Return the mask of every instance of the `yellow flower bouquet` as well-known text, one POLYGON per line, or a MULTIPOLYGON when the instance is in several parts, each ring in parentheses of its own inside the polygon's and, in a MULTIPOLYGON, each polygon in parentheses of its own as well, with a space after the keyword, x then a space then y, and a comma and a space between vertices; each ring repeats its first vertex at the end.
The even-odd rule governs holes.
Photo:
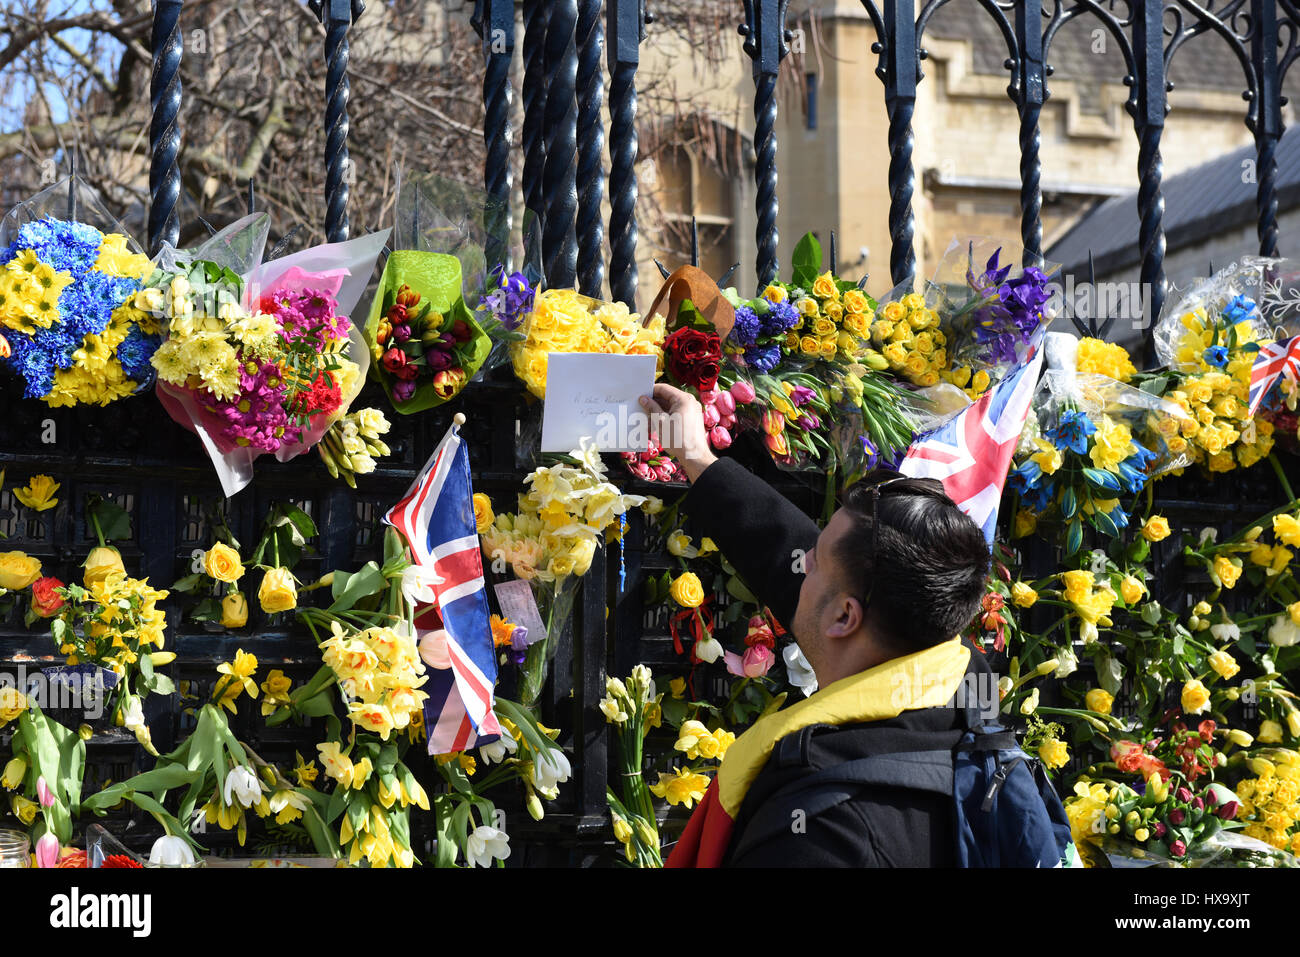
POLYGON ((582 295, 571 289, 549 289, 537 294, 533 310, 523 327, 524 339, 511 344, 510 351, 515 372, 533 395, 544 399, 546 391, 547 358, 550 353, 598 353, 656 356, 658 372, 662 373, 665 320, 662 316, 653 316, 645 322, 622 303, 601 301, 582 295))

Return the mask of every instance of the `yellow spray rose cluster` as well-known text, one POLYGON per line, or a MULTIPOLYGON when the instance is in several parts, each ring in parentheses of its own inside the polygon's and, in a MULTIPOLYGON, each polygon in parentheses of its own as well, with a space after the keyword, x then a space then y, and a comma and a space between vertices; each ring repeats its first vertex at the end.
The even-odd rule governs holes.
MULTIPOLYGON (((880 307, 870 329, 872 345, 884 359, 888 369, 898 376, 916 385, 931 386, 947 379, 945 374, 950 372, 946 337, 939 327, 939 314, 926 306, 923 295, 912 293, 880 307)), ((970 379, 970 369, 965 369, 966 380, 970 379)), ((960 387, 966 387, 964 382, 955 382, 960 387)))
POLYGON ((1272 450, 1274 426, 1269 421, 1248 416, 1248 397, 1250 368, 1248 363, 1234 374, 1215 370, 1189 376, 1165 395, 1187 414, 1186 419, 1151 415, 1148 420, 1149 426, 1164 437, 1171 452, 1177 455, 1186 453, 1194 463, 1203 464, 1212 472, 1222 472, 1256 464, 1272 450))
POLYGON ((627 510, 645 503, 644 496, 626 495, 606 479, 606 469, 597 451, 586 443, 569 454, 581 463, 577 466, 565 464, 538 468, 524 479, 529 491, 518 496, 519 512, 497 514, 481 533, 482 547, 489 560, 505 560, 519 579, 558 583, 569 577, 587 574, 599 543, 627 510))
POLYGON ((373 627, 352 634, 333 621, 332 635, 321 644, 325 664, 335 672, 345 692, 353 699, 348 705, 350 719, 361 729, 376 734, 386 741, 394 730, 403 730, 409 726, 414 715, 421 712, 427 694, 419 689, 427 680, 425 668, 413 639, 390 628, 373 627))
POLYGON ((1249 759, 1249 766, 1256 776, 1239 782, 1234 790, 1240 801, 1236 819, 1245 823, 1242 834, 1300 855, 1300 832, 1295 831, 1300 819, 1300 754, 1288 749, 1266 749, 1265 756, 1255 756, 1249 759))
POLYGON ((525 339, 511 345, 511 355, 515 373, 536 397, 545 398, 548 354, 553 352, 652 355, 656 357, 658 375, 663 369, 662 345, 665 335, 666 318, 656 315, 643 325, 640 316, 618 302, 604 302, 586 297, 571 289, 549 289, 538 294, 534 309, 527 323, 525 339))
POLYGON ((1062 596, 1071 606, 1080 623, 1080 636, 1086 644, 1098 638, 1098 625, 1109 627, 1113 624, 1109 616, 1118 597, 1108 583, 1096 584, 1093 572, 1084 569, 1063 572, 1060 576, 1063 587, 1062 596))
POLYGON ((869 299, 859 288, 853 287, 843 290, 831 272, 827 271, 818 276, 804 295, 791 299, 801 318, 787 334, 784 346, 787 353, 809 359, 833 360, 838 357, 850 360, 863 359, 875 368, 884 369, 885 365, 879 354, 867 348, 875 312, 869 299))

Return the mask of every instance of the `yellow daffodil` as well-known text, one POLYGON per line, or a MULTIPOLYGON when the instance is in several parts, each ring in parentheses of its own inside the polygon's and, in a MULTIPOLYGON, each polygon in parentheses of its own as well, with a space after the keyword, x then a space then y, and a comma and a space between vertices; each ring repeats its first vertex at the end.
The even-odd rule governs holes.
POLYGON ((40 512, 56 507, 59 501, 55 495, 61 485, 48 475, 37 475, 32 477, 26 487, 13 490, 14 497, 25 506, 35 511, 40 512))

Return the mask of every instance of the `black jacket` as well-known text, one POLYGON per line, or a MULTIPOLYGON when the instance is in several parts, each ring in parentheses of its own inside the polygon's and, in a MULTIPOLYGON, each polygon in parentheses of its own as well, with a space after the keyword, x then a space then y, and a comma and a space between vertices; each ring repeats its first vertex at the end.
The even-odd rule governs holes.
MULTIPOLYGON (((796 866, 919 867, 954 865, 952 798, 929 792, 862 784, 853 797, 809 819, 800 820, 799 782, 812 772, 855 758, 904 751, 950 749, 956 745, 964 727, 962 716, 953 707, 908 711, 891 720, 838 726, 816 725, 782 739, 749 789, 739 811, 727 858, 728 867, 796 866)), ((793 620, 801 581, 794 558, 814 546, 819 532, 814 522, 780 494, 732 460, 724 459, 710 466, 698 479, 684 501, 695 531, 712 539, 755 594, 786 627, 793 620)), ((968 672, 990 672, 982 654, 973 649, 968 672)))

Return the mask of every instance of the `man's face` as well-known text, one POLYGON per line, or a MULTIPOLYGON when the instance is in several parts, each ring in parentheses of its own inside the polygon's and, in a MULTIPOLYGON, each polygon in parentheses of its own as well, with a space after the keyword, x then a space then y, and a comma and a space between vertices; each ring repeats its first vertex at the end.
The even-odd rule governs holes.
POLYGON ((820 535, 815 546, 805 557, 805 572, 792 625, 792 631, 800 647, 816 671, 826 630, 841 612, 844 600, 851 594, 845 584, 838 548, 839 543, 854 521, 843 508, 834 514, 820 535))

